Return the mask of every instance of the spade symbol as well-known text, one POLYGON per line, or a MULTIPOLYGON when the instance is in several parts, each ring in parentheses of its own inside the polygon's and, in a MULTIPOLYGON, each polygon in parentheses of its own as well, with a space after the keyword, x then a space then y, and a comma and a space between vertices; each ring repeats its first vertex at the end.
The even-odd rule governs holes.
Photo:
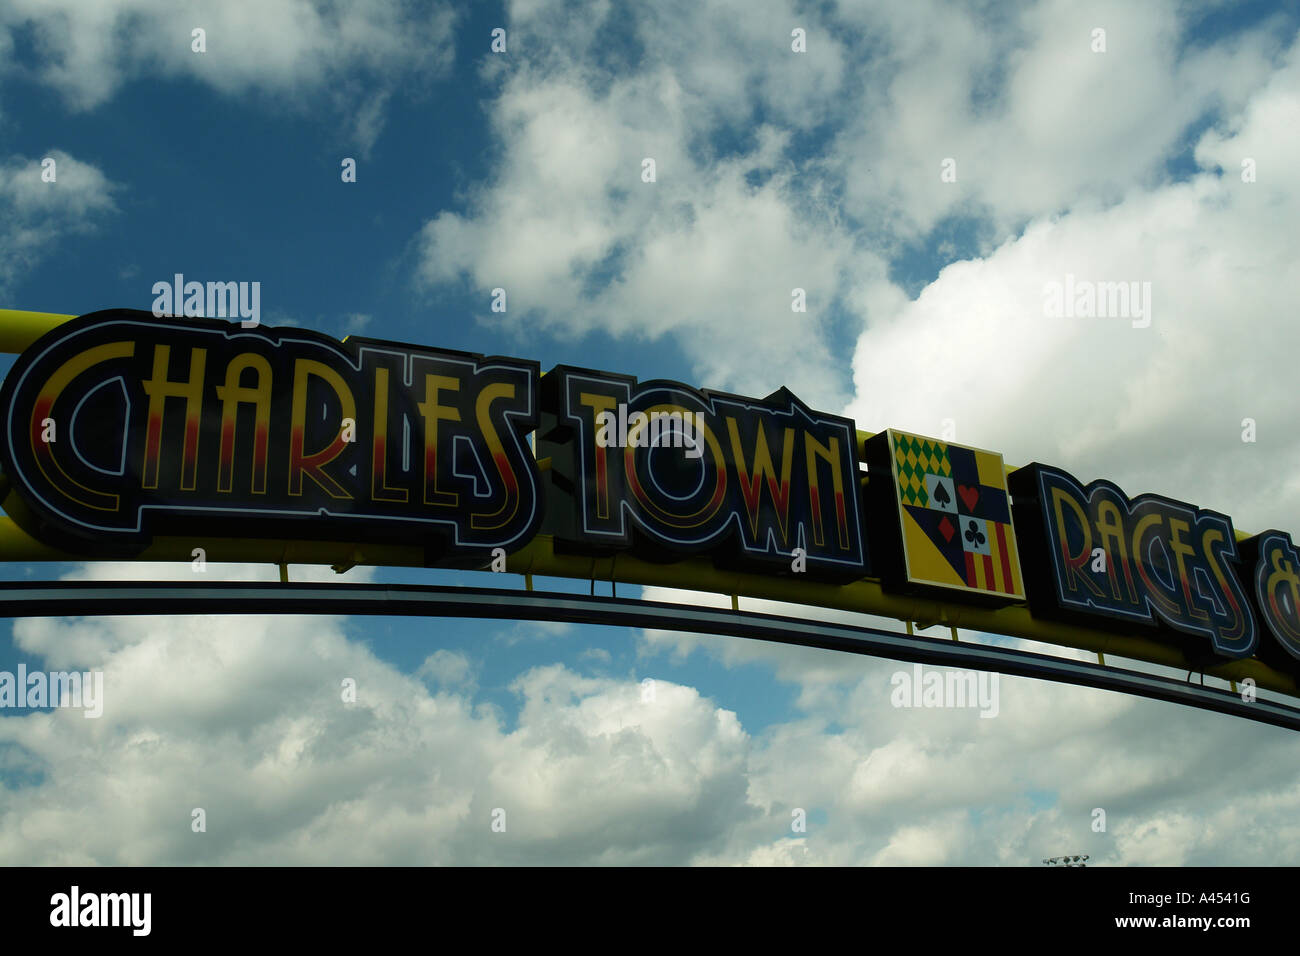
POLYGON ((937 483, 933 496, 935 501, 944 506, 950 504, 951 498, 942 483, 937 483))

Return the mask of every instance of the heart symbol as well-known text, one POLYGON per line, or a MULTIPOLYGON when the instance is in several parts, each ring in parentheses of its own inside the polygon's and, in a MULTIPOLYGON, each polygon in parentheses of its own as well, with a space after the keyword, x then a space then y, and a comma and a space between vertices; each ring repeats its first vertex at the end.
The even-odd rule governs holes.
POLYGON ((957 485, 957 489, 958 493, 966 507, 967 512, 973 512, 979 497, 979 492, 978 488, 961 485, 957 485))

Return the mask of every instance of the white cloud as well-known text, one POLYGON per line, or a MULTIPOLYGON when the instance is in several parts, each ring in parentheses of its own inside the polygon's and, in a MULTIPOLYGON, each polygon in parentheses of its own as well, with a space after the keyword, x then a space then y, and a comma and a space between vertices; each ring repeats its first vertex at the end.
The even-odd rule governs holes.
POLYGON ((380 132, 387 99, 399 84, 420 83, 444 75, 453 62, 455 14, 447 4, 396 0, 205 0, 180 5, 167 0, 12 0, 0 9, 0 39, 9 44, 12 32, 31 27, 40 64, 33 68, 36 78, 56 89, 73 109, 91 109, 109 101, 122 86, 134 79, 155 76, 192 78, 230 96, 264 92, 276 97, 279 110, 322 95, 345 120, 351 138, 366 155, 380 132), (206 53, 192 50, 192 30, 205 30, 206 53))
POLYGON ((1015 6, 953 4, 938 0, 904 4, 843 5, 839 12, 883 49, 880 55, 865 60, 860 93, 866 108, 852 112, 832 159, 845 184, 845 211, 869 226, 882 221, 900 239, 921 237, 948 215, 980 215, 1000 237, 1029 218, 1072 208, 1082 197, 1115 202, 1132 186, 1156 181, 1183 132, 1203 115, 1216 110, 1235 111, 1267 77, 1278 40, 1266 26, 1202 47, 1180 48, 1190 17, 1173 2, 1130 4, 1117 0, 1081 5, 1055 0, 1015 6), (949 156, 957 161, 956 183, 941 182, 940 163, 949 156), (1094 54, 1092 30, 1106 30, 1106 52, 1094 54))
POLYGON ((343 318, 343 326, 345 334, 352 335, 361 335, 370 324, 373 319, 372 314, 362 313, 348 313, 343 318))
POLYGON ((461 652, 439 649, 426 658, 417 673, 437 684, 445 686, 454 686, 468 684, 472 679, 475 668, 468 656, 461 652))
POLYGON ((936 435, 944 418, 955 420, 958 441, 1002 450, 1010 462, 1047 461, 1068 468, 1084 480, 1110 476, 1132 495, 1154 490, 1228 512, 1247 530, 1292 523, 1300 508, 1300 485, 1288 479, 1300 465, 1300 453, 1290 437, 1290 356, 1300 345, 1300 334, 1290 316, 1300 289, 1295 263, 1300 254, 1300 238, 1294 228, 1300 197, 1291 171, 1300 161, 1300 46, 1233 126, 1238 132, 1207 132, 1195 153, 1208 170, 1181 184, 1133 190, 1119 204, 1037 221, 985 258, 952 263, 919 297, 861 335, 853 360, 858 394, 848 412, 871 431, 890 426, 936 435), (1150 282, 1152 303, 1149 329, 1122 318, 1050 318, 1044 313, 1044 286, 1070 274, 1081 280, 1150 282), (1259 181, 1245 184, 1240 175, 1242 157, 1256 159, 1259 181), (1243 418, 1258 422, 1258 443, 1241 442, 1243 418))
POLYGON ((1218 111, 1231 116, 1267 78, 1280 45, 1270 23, 1208 45, 1185 44, 1190 12, 1171 2, 1078 6, 1055 0, 1015 7, 947 3, 845 4, 812 15, 781 4, 761 7, 728 2, 625 11, 594 2, 577 18, 562 3, 531 0, 510 5, 511 62, 489 57, 484 70, 502 89, 489 114, 502 152, 492 175, 467 195, 465 209, 438 211, 421 232, 420 279, 434 285, 466 280, 487 301, 490 288, 507 288, 510 313, 481 318, 522 339, 540 329, 573 336, 595 330, 650 341, 667 335, 685 353, 700 384, 760 395, 783 383, 812 404, 835 405, 847 397, 841 375, 843 339, 890 320, 905 301, 887 276, 905 252, 954 217, 971 217, 979 244, 1012 236, 1024 222, 1082 206, 1119 202, 1133 187, 1155 185, 1189 127, 1218 111), (808 53, 792 53, 789 34, 795 25, 808 31, 808 53), (1093 54, 1091 30, 1101 22, 1107 31, 1107 52, 1093 54), (957 183, 940 182, 940 162, 957 160, 957 183), (789 310, 795 287, 808 293, 807 313, 789 310), (641 182, 641 162, 656 159, 657 183, 641 182))
POLYGON ((779 862, 769 850, 792 838, 791 808, 807 809, 809 824, 794 862, 840 865, 1036 865, 1043 857, 1088 852, 1094 864, 1154 865, 1172 862, 1251 864, 1262 851, 1279 863, 1300 859, 1300 832, 1288 822, 1300 803, 1300 790, 1291 763, 1296 747, 1293 733, 1163 703, 1038 681, 1003 677, 1000 682, 1001 712, 986 720, 974 710, 892 708, 888 675, 900 665, 857 657, 860 678, 845 697, 816 704, 808 716, 774 725, 756 737, 749 763, 749 793, 761 813, 734 829, 727 849, 708 858, 709 862, 779 862), (1093 831, 1095 808, 1106 811, 1106 831, 1093 831), (1178 844, 1181 859, 1170 859, 1172 845, 1178 844))
MULTIPOLYGON (((435 652, 419 674, 401 674, 345 635, 340 619, 249 616, 22 620, 14 629, 18 647, 51 669, 100 667, 105 671, 105 713, 97 721, 66 711, 0 718, 0 762, 9 773, 0 818, 0 860, 73 864, 608 863, 815 864, 1027 864, 1064 852, 1088 852, 1099 863, 1250 862, 1260 852, 1284 862, 1300 854, 1300 829, 1285 823, 1300 809, 1291 733, 1155 702, 1030 680, 1002 678, 999 716, 984 720, 973 710, 895 709, 890 703, 891 661, 813 651, 854 670, 754 737, 732 711, 671 680, 656 678, 652 696, 635 680, 589 677, 557 664, 525 669, 511 684, 522 705, 512 728, 460 683, 478 664, 464 652, 435 652), (339 690, 344 677, 356 680, 357 704, 344 703, 339 690), (1107 833, 1091 831, 1093 807, 1107 810, 1107 833), (189 829, 194 807, 207 811, 207 833, 189 829), (794 808, 805 810, 807 832, 791 830, 794 808), (505 809, 506 833, 490 830, 496 808, 505 809)), ((94 578, 194 578, 188 564, 96 566, 94 578)), ((293 580, 336 580, 328 570, 293 567, 293 580)), ((274 579, 274 569, 247 568, 239 578, 274 579)))
MULTIPOLYGON (((725 849, 702 860, 712 863, 870 865, 1036 865, 1042 857, 1087 852, 1095 864, 1250 863, 1262 851, 1278 862, 1300 858, 1300 832, 1286 822, 1300 803, 1300 785, 1291 764, 1297 741, 1289 731, 1160 702, 1044 681, 1000 676, 996 717, 979 717, 979 708, 921 709, 891 705, 892 675, 912 665, 862 656, 730 638, 648 632, 642 652, 677 657, 703 651, 732 668, 760 666, 797 690, 795 712, 756 735, 748 765, 749 799, 761 811, 752 821, 736 826, 725 849), (809 829, 794 842, 789 815, 794 807, 808 811, 809 829), (1106 811, 1106 832, 1092 830, 1096 808, 1106 811)), ((722 605, 727 598, 647 588, 646 599, 722 605)), ((788 614, 788 606, 746 599, 745 609, 788 614)), ((814 614, 852 622, 853 614, 814 614)))
MULTIPOLYGON (((7 767, 37 774, 38 783, 8 782, 0 815, 0 858, 11 862, 131 864, 192 862, 250 864, 589 862, 682 863, 714 847, 746 810, 744 768, 748 739, 735 717, 688 688, 660 680, 654 703, 643 702, 641 686, 629 680, 587 679, 561 666, 533 668, 513 682, 523 703, 516 728, 506 731, 491 708, 476 708, 463 689, 431 692, 416 675, 401 674, 346 636, 338 618, 182 616, 19 620, 15 643, 50 668, 102 668, 105 706, 98 721, 65 710, 0 718, 0 751, 7 767), (207 815, 207 832, 191 832, 191 812, 201 806, 207 815), (356 680, 356 704, 343 702, 343 679, 356 680), (490 829, 495 808, 506 810, 506 832, 490 829)), ((99 565, 77 577, 193 580, 190 567, 99 565)), ((473 668, 463 653, 437 652, 421 673, 456 682, 473 668)), ((330 571, 293 567, 293 580, 338 580, 330 571)), ((274 568, 236 570, 239 579, 274 579, 274 568)), ((230 577, 218 565, 208 565, 211 578, 230 577)))
POLYGON ((600 4, 577 21, 558 16, 555 5, 517 4, 512 9, 512 66, 490 115, 504 153, 492 181, 472 194, 467 212, 440 211, 423 229, 420 277, 427 283, 450 283, 464 277, 478 290, 507 289, 508 316, 482 316, 521 338, 539 328, 570 336, 597 330, 650 340, 672 334, 709 385, 767 393, 771 367, 781 367, 786 383, 807 401, 841 403, 843 385, 823 373, 832 362, 827 325, 830 307, 846 275, 884 277, 883 262, 858 250, 827 204, 820 180, 788 157, 797 137, 827 111, 809 103, 834 91, 841 68, 838 44, 822 33, 816 58, 790 52, 791 25, 814 22, 777 7, 761 12, 726 4, 686 9, 670 16, 639 7, 632 25, 600 4), (723 123, 748 126, 756 89, 762 90, 771 114, 733 154, 720 156, 711 142, 723 123), (605 76, 591 61, 623 46, 605 34, 616 27, 637 33, 631 44, 646 51, 644 62, 605 76), (806 290, 807 312, 792 312, 792 292, 806 290), (656 182, 642 182, 643 160, 655 161, 656 182))
POLYGON ((40 157, 11 156, 0 161, 0 294, 4 294, 34 266, 52 253, 53 248, 62 237, 92 230, 107 216, 117 209, 112 195, 122 187, 109 180, 99 168, 76 159, 62 150, 52 149, 40 157), (54 182, 42 181, 44 159, 53 159, 54 182))

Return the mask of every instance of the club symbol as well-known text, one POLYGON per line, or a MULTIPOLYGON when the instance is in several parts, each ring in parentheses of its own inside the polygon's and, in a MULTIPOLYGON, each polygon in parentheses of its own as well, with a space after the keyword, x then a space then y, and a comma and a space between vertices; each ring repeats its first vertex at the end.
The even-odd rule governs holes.
POLYGON ((947 506, 951 501, 951 497, 947 492, 943 483, 937 483, 934 492, 933 497, 940 505, 947 506))
POLYGON ((968 529, 965 533, 965 539, 975 547, 981 547, 985 542, 986 538, 984 534, 978 530, 976 522, 972 520, 969 523, 968 529))

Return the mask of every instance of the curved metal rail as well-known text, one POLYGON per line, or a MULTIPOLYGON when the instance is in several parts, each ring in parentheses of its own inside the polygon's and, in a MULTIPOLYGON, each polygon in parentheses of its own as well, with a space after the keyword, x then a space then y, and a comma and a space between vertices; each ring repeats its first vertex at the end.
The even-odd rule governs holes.
POLYGON ((856 653, 915 663, 991 671, 1113 691, 1186 705, 1300 731, 1300 709, 1265 700, 1244 701, 1238 694, 1177 679, 1001 647, 917 636, 867 626, 849 625, 741 611, 627 599, 524 590, 410 585, 215 582, 201 585, 175 582, 0 582, 0 617, 180 614, 316 614, 450 617, 550 621, 699 632, 856 653))

